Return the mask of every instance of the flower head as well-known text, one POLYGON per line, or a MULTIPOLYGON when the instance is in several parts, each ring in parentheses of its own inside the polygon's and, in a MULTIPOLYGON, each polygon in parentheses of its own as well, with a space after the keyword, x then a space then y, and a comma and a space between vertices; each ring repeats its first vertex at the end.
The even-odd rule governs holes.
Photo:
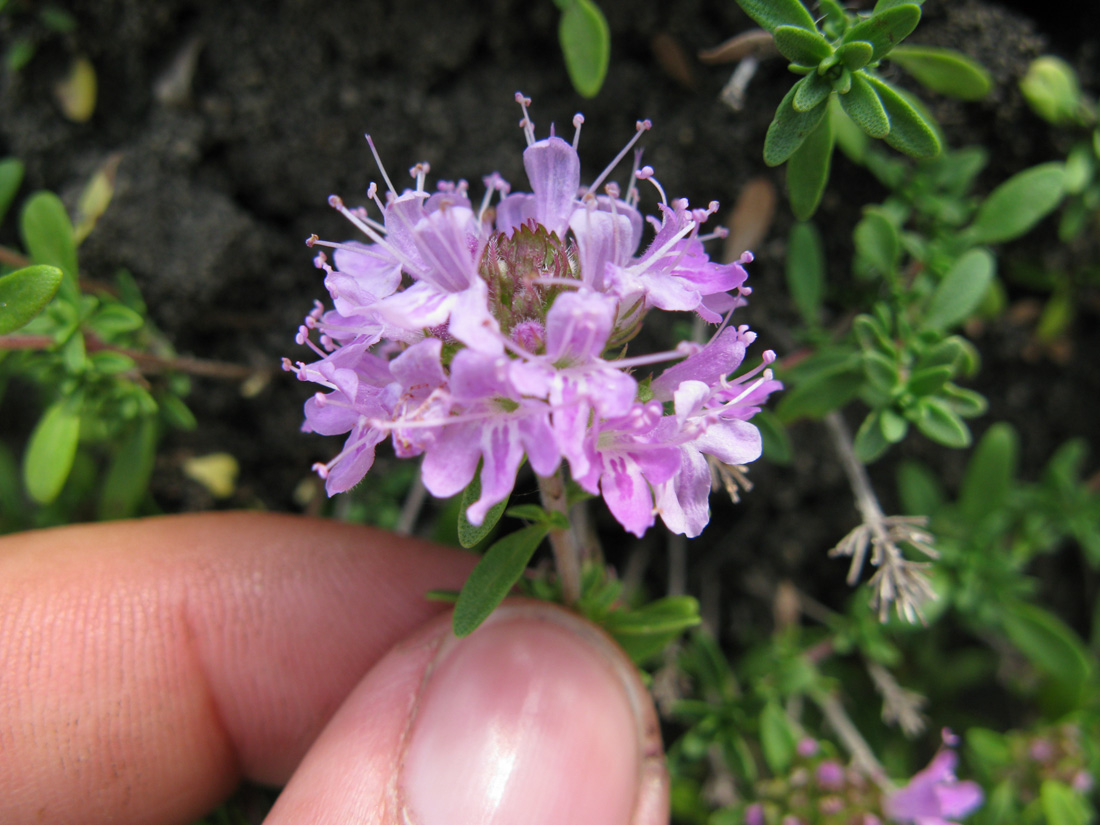
POLYGON ((425 186, 430 167, 424 162, 409 170, 415 185, 398 193, 368 137, 386 189, 384 199, 374 183, 366 191, 377 217, 332 195, 330 201, 366 238, 333 243, 310 237, 335 310, 313 309, 298 333, 298 341, 311 347, 319 360, 283 364, 303 379, 325 388, 306 403, 304 430, 330 434, 349 433, 344 449, 329 462, 316 465, 330 494, 349 489, 372 467, 375 447, 389 437, 399 457, 423 456, 423 483, 434 496, 452 496, 469 485, 480 467, 481 495, 465 515, 478 525, 492 506, 508 497, 525 456, 538 476, 553 475, 564 463, 580 486, 603 497, 622 526, 641 536, 659 514, 674 531, 696 536, 709 519, 710 461, 742 465, 760 455, 760 435, 749 420, 778 385, 767 366, 775 356, 766 353, 762 365, 734 378, 755 335, 745 327, 727 327, 732 309, 745 304, 748 252, 737 263, 713 263, 705 251, 701 228, 719 205, 695 210, 683 199, 669 201, 649 166, 639 168, 639 152, 626 191, 605 180, 651 124, 641 121, 632 140, 592 184, 583 187, 577 146, 583 117, 575 116, 573 142, 554 135, 537 140, 527 98, 517 94, 527 145, 522 158, 532 191, 516 193, 496 172, 484 179, 486 191, 479 205, 471 202, 466 181, 440 182, 432 193, 425 186), (626 357, 626 346, 653 310, 692 312, 720 326, 707 345, 684 343, 671 351, 626 357), (638 181, 652 185, 659 197, 654 237, 645 245, 638 181), (674 364, 653 377, 646 370, 670 360, 674 364))
POLYGON ((938 752, 927 767, 915 775, 905 787, 889 794, 884 801, 884 811, 889 818, 898 823, 913 823, 917 825, 949 825, 967 816, 981 805, 983 798, 981 788, 972 781, 957 781, 954 772, 958 756, 950 747, 956 740, 950 733, 945 731, 945 747, 938 752))

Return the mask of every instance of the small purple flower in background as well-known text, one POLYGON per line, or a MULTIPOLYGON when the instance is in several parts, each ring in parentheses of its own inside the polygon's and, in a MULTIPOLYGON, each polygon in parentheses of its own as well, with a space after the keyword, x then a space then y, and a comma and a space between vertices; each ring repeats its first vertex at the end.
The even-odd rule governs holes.
POLYGON ((381 214, 381 221, 333 196, 329 200, 369 241, 327 242, 311 236, 308 245, 332 249, 315 256, 335 309, 314 308, 299 331, 298 342, 312 348, 320 360, 283 365, 303 379, 325 387, 306 403, 304 430, 330 435, 350 432, 343 450, 327 463, 315 465, 330 495, 350 489, 371 469, 376 446, 389 437, 399 457, 423 456, 423 484, 434 496, 452 496, 471 483, 480 465, 481 496, 465 513, 471 523, 480 525, 491 506, 509 497, 524 456, 542 479, 558 473, 564 463, 579 486, 603 499, 623 527, 641 537, 659 514, 671 531, 696 536, 708 522, 713 466, 753 462, 761 453, 760 433, 749 421, 779 384, 768 368, 775 354, 765 351, 760 366, 732 379, 756 334, 727 324, 734 309, 745 304, 748 252, 736 264, 711 262, 702 243, 724 233, 699 234, 719 204, 693 210, 684 198, 670 201, 637 152, 627 192, 605 180, 650 124, 639 121, 636 135, 593 183, 583 187, 577 148, 583 117, 575 116, 573 143, 553 135, 536 141, 526 98, 517 93, 527 145, 523 158, 532 192, 515 192, 495 173, 485 178, 486 195, 475 206, 465 181, 438 183, 435 193, 425 190, 426 162, 410 169, 416 187, 398 193, 367 137, 387 190, 384 201, 373 183, 366 195, 381 214), (706 322, 721 324, 706 345, 684 342, 669 352, 627 356, 626 348, 651 310, 694 312, 706 322), (642 216, 638 183, 648 181, 659 195, 658 217, 642 216), (640 375, 639 369, 674 361, 656 376, 640 375), (643 229, 648 220, 656 234, 643 250, 643 229))
POLYGON ((983 803, 982 789, 972 781, 957 781, 954 772, 958 757, 951 747, 958 741, 955 736, 945 729, 943 736, 946 747, 938 752, 927 767, 915 775, 906 787, 890 793, 884 801, 884 812, 892 821, 920 825, 949 825, 969 815, 983 803))

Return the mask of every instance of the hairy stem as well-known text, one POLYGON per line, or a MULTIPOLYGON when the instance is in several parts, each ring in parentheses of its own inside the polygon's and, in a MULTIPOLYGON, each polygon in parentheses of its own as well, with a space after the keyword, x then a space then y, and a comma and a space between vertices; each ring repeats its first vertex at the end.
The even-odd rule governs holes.
MULTIPOLYGON (((581 580, 580 547, 571 525, 567 530, 552 530, 549 535, 556 568, 562 587, 563 601, 570 606, 575 605, 580 598, 581 590, 581 580)), ((542 504, 546 510, 563 514, 568 518, 565 484, 561 469, 549 477, 538 476, 542 504)))

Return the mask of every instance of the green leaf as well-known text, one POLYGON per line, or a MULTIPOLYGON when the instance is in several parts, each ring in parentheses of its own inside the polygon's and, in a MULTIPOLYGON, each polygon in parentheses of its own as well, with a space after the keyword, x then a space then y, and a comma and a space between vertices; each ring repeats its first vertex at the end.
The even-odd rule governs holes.
POLYGON ((883 105, 875 91, 862 72, 852 73, 852 84, 848 93, 838 97, 846 113, 865 133, 874 138, 883 138, 890 132, 890 123, 883 105))
POLYGON ((1066 158, 1065 167, 1065 191, 1070 194, 1081 194, 1089 184, 1096 178, 1096 158, 1091 147, 1087 141, 1081 141, 1072 147, 1066 158))
POLYGON ((900 66, 928 89, 953 98, 970 101, 979 100, 988 94, 992 86, 991 77, 983 66, 955 50, 928 46, 916 46, 906 45, 897 47, 890 54, 890 60, 900 66))
POLYGON ((824 247, 820 234, 812 223, 798 222, 793 225, 789 234, 786 261, 786 274, 787 284, 793 300, 806 326, 818 327, 824 289, 825 275, 824 247))
POLYGON ((901 442, 908 432, 909 426, 908 420, 891 408, 887 407, 880 410, 880 427, 883 436, 891 445, 901 442))
POLYGON ((922 5, 925 0, 878 0, 872 11, 873 14, 877 14, 900 5, 914 4, 918 5, 922 5))
POLYGON ((5 61, 9 70, 13 73, 18 72, 28 64, 36 52, 37 46, 34 40, 26 37, 13 38, 5 55, 5 61))
POLYGON ((502 516, 508 503, 506 499, 492 506, 487 513, 481 525, 474 525, 468 521, 466 514, 467 509, 481 497, 480 471, 482 466, 479 462, 479 467, 472 480, 463 492, 460 505, 457 529, 460 544, 466 548, 472 548, 476 546, 490 534, 502 516))
POLYGON ((1060 696, 1063 713, 1075 707, 1089 689, 1095 668, 1093 659, 1076 633, 1055 615, 1038 606, 1022 602, 1010 602, 1001 610, 1001 621, 1004 632, 1015 647, 1020 650, 1039 671, 1048 676, 1055 685, 1060 696))
POLYGON ((969 461, 958 499, 959 513, 963 520, 972 525, 1007 504, 1010 491, 1015 486, 1019 446, 1015 430, 1007 423, 997 423, 992 426, 980 440, 969 461))
POLYGON ((771 33, 781 26, 793 26, 816 32, 816 24, 811 14, 799 0, 736 0, 742 10, 760 26, 771 33))
POLYGON ((769 701, 762 710, 759 718, 761 743, 765 760, 771 772, 775 775, 783 775, 790 765, 795 753, 796 738, 786 714, 777 702, 769 701))
POLYGON ((916 158, 930 158, 939 153, 941 147, 939 139, 933 126, 894 88, 879 78, 864 74, 866 79, 870 82, 882 103, 890 121, 890 131, 885 138, 887 144, 899 151, 916 158))
POLYGON ((118 302, 105 305, 95 313, 89 321, 90 326, 105 340, 111 340, 120 335, 135 331, 143 326, 145 322, 141 315, 118 302))
POLYGON ((530 521, 534 523, 545 524, 550 524, 549 518, 550 514, 541 506, 536 504, 520 504, 507 509, 506 513, 509 517, 519 519, 530 521))
POLYGON ((964 418, 970 418, 982 415, 988 410, 988 403, 982 395, 972 390, 967 389, 948 383, 942 388, 939 398, 949 408, 964 418))
POLYGON ((573 0, 563 11, 559 25, 559 39, 569 76, 574 87, 582 96, 592 98, 599 92, 607 73, 610 55, 610 31, 604 15, 592 0, 573 0))
POLYGON ((972 243, 998 243, 1021 236, 1057 207, 1064 196, 1065 173, 1063 164, 1059 162, 1049 162, 1025 170, 1013 176, 993 190, 979 208, 973 223, 965 232, 966 239, 972 243))
POLYGON ((917 414, 914 422, 922 433, 931 440, 948 447, 959 449, 967 447, 971 442, 971 435, 968 427, 958 414, 938 399, 926 397, 922 399, 917 409, 917 414))
POLYGON ((815 375, 785 392, 775 411, 780 421, 787 424, 803 418, 818 419, 856 397, 864 384, 865 380, 860 359, 850 359, 815 375))
POLYGON ((794 450, 792 442, 786 428, 771 411, 765 409, 753 415, 753 423, 759 431, 762 439, 762 453, 765 460, 771 463, 782 465, 787 465, 792 462, 794 455, 794 450))
POLYGON ((121 442, 110 464, 105 477, 98 507, 99 518, 103 520, 124 518, 134 515, 147 490, 154 466, 157 431, 155 418, 144 416, 137 420, 131 430, 121 442))
POLYGON ((882 274, 888 276, 896 271, 900 257, 901 247, 899 234, 894 224, 879 209, 871 207, 865 210, 864 215, 853 232, 853 240, 857 255, 882 274))
POLYGON ((809 30, 802 27, 787 25, 783 25, 776 28, 773 34, 775 45, 783 56, 793 63, 808 66, 815 66, 833 54, 833 48, 824 37, 815 30, 809 30))
POLYGON ((973 248, 956 260, 931 295, 923 320, 923 326, 928 329, 943 330, 961 322, 970 316, 979 305, 994 277, 996 260, 988 250, 983 248, 973 248))
POLYGON ((668 596, 634 610, 619 610, 610 612, 603 617, 601 624, 608 633, 613 636, 635 663, 644 662, 663 650, 684 631, 701 623, 697 599, 689 596, 668 596))
POLYGON ((158 400, 158 408, 165 423, 177 429, 186 430, 196 429, 197 421, 193 413, 179 397, 171 394, 164 394, 158 400))
POLYGON ((871 386, 883 394, 888 396, 896 389, 900 379, 899 372, 896 364, 884 354, 877 350, 865 351, 863 363, 865 372, 871 386))
POLYGON ((863 41, 871 43, 873 48, 872 60, 879 60, 888 53, 915 29, 921 19, 921 10, 919 6, 911 3, 905 3, 880 10, 876 10, 870 18, 861 21, 848 29, 844 36, 844 42, 863 41))
POLYGON ((820 123, 827 110, 827 106, 823 104, 812 110, 803 113, 794 109, 793 102, 801 81, 791 88, 782 100, 770 125, 765 138, 764 155, 765 162, 771 166, 777 166, 789 159, 820 123))
POLYGON ((80 432, 79 397, 58 400, 48 408, 33 430, 24 456, 23 469, 24 482, 32 499, 41 504, 49 504, 57 497, 70 473, 76 453, 80 432))
POLYGON ((829 117, 833 128, 834 136, 837 145, 846 156, 854 163, 862 165, 866 162, 870 140, 864 132, 856 126, 844 111, 839 99, 840 95, 832 95, 829 102, 829 117))
POLYGON ((903 512, 907 515, 922 515, 933 516, 943 504, 946 497, 942 486, 938 478, 926 465, 910 459, 902 462, 898 468, 897 477, 898 492, 903 512))
POLYGON ((854 72, 864 67, 871 61, 873 54, 873 47, 871 43, 864 41, 851 41, 843 44, 837 48, 836 53, 841 64, 850 71, 854 72))
POLYGON ((799 113, 805 113, 815 109, 821 105, 832 92, 833 87, 831 82, 816 72, 812 72, 804 77, 795 84, 796 92, 792 102, 793 109, 799 113))
POLYGON ((465 637, 474 631, 503 600, 522 575, 535 551, 548 532, 546 525, 535 524, 508 535, 491 545, 475 567, 461 590, 453 616, 453 629, 456 636, 465 637))
POLYGON ((0 278, 0 335, 9 333, 23 326, 39 314, 53 298, 59 287, 63 277, 61 270, 53 266, 41 265, 34 265, 10 273, 0 278))
POLYGON ((72 224, 59 198, 51 192, 40 191, 33 194, 23 206, 20 227, 24 246, 34 263, 54 266, 62 270, 65 276, 60 289, 63 296, 68 300, 75 300, 78 290, 76 280, 78 276, 77 256, 72 224))
POLYGON ((21 184, 24 173, 24 165, 18 160, 14 158, 4 158, 0 163, 0 222, 2 222, 21 184))
POLYGON ((954 368, 947 366, 937 366, 916 370, 912 372, 906 385, 907 390, 916 397, 921 397, 936 394, 941 390, 954 374, 954 368))
POLYGON ((882 426, 882 416, 880 410, 872 410, 864 419, 859 428, 853 441, 853 445, 856 456, 862 464, 870 464, 883 455, 889 447, 891 442, 885 436, 882 426))
POLYGON ((1040 803, 1047 825, 1087 825, 1092 819, 1092 814, 1084 796, 1065 784, 1053 779, 1044 779, 1040 788, 1040 803))
MULTIPOLYGON (((787 186, 793 214, 803 222, 811 217, 819 204, 829 176, 833 145, 833 139, 830 119, 824 116, 808 137, 789 159, 787 167, 787 186)), ((827 106, 823 104, 819 107, 823 112, 827 111, 827 106)))
POLYGON ((90 369, 101 375, 113 375, 136 370, 136 363, 133 358, 123 353, 110 350, 100 350, 92 353, 88 359, 90 369))
POLYGON ((1070 65, 1060 58, 1048 55, 1037 58, 1031 63, 1025 76, 1020 82, 1020 89, 1030 106, 1039 116, 1056 125, 1080 121, 1084 101, 1076 72, 1070 65))

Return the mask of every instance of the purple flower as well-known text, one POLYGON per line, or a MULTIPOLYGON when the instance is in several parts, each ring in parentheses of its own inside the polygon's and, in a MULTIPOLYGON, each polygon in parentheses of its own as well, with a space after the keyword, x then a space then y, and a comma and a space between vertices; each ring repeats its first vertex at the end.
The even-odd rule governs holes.
POLYGON ((913 777, 906 787, 890 793, 884 801, 884 812, 890 819, 900 823, 913 823, 917 825, 949 825, 967 816, 981 805, 984 797, 980 788, 975 782, 957 780, 954 773, 958 755, 952 750, 944 749, 939 751, 928 766, 913 777))
POLYGON ((565 464, 578 484, 603 498, 622 526, 640 537, 659 515, 673 531, 696 536, 708 521, 712 463, 744 464, 760 455, 760 435, 749 420, 778 384, 766 367, 774 356, 736 378, 755 335, 745 327, 729 328, 730 313, 745 302, 747 252, 738 263, 716 264, 705 251, 700 228, 719 207, 692 210, 686 200, 669 201, 650 167, 635 168, 625 193, 606 179, 650 124, 639 121, 634 138, 592 184, 582 187, 577 146, 583 117, 577 115, 573 143, 553 134, 537 141, 526 98, 519 96, 527 145, 523 158, 532 192, 515 192, 495 173, 485 178, 486 192, 479 205, 471 202, 466 181, 440 182, 433 193, 424 187, 430 167, 423 162, 410 169, 415 185, 398 193, 367 138, 385 184, 384 199, 374 183, 367 189, 368 207, 349 208, 335 195, 329 200, 366 238, 334 243, 310 237, 321 270, 335 309, 313 308, 298 333, 298 343, 310 346, 319 360, 283 365, 324 389, 306 402, 304 430, 348 437, 340 454, 316 467, 330 494, 348 490, 372 467, 376 445, 389 438, 398 457, 423 456, 423 483, 434 496, 451 496, 463 490, 480 470, 481 495, 465 514, 474 525, 511 492, 524 457, 539 477, 554 475, 565 464), (669 352, 625 356, 625 346, 653 310, 694 312, 720 327, 707 345, 683 343, 669 352), (659 196, 654 238, 642 248, 645 224, 636 181, 650 181, 659 196), (655 377, 644 371, 668 361, 678 362, 655 377))

